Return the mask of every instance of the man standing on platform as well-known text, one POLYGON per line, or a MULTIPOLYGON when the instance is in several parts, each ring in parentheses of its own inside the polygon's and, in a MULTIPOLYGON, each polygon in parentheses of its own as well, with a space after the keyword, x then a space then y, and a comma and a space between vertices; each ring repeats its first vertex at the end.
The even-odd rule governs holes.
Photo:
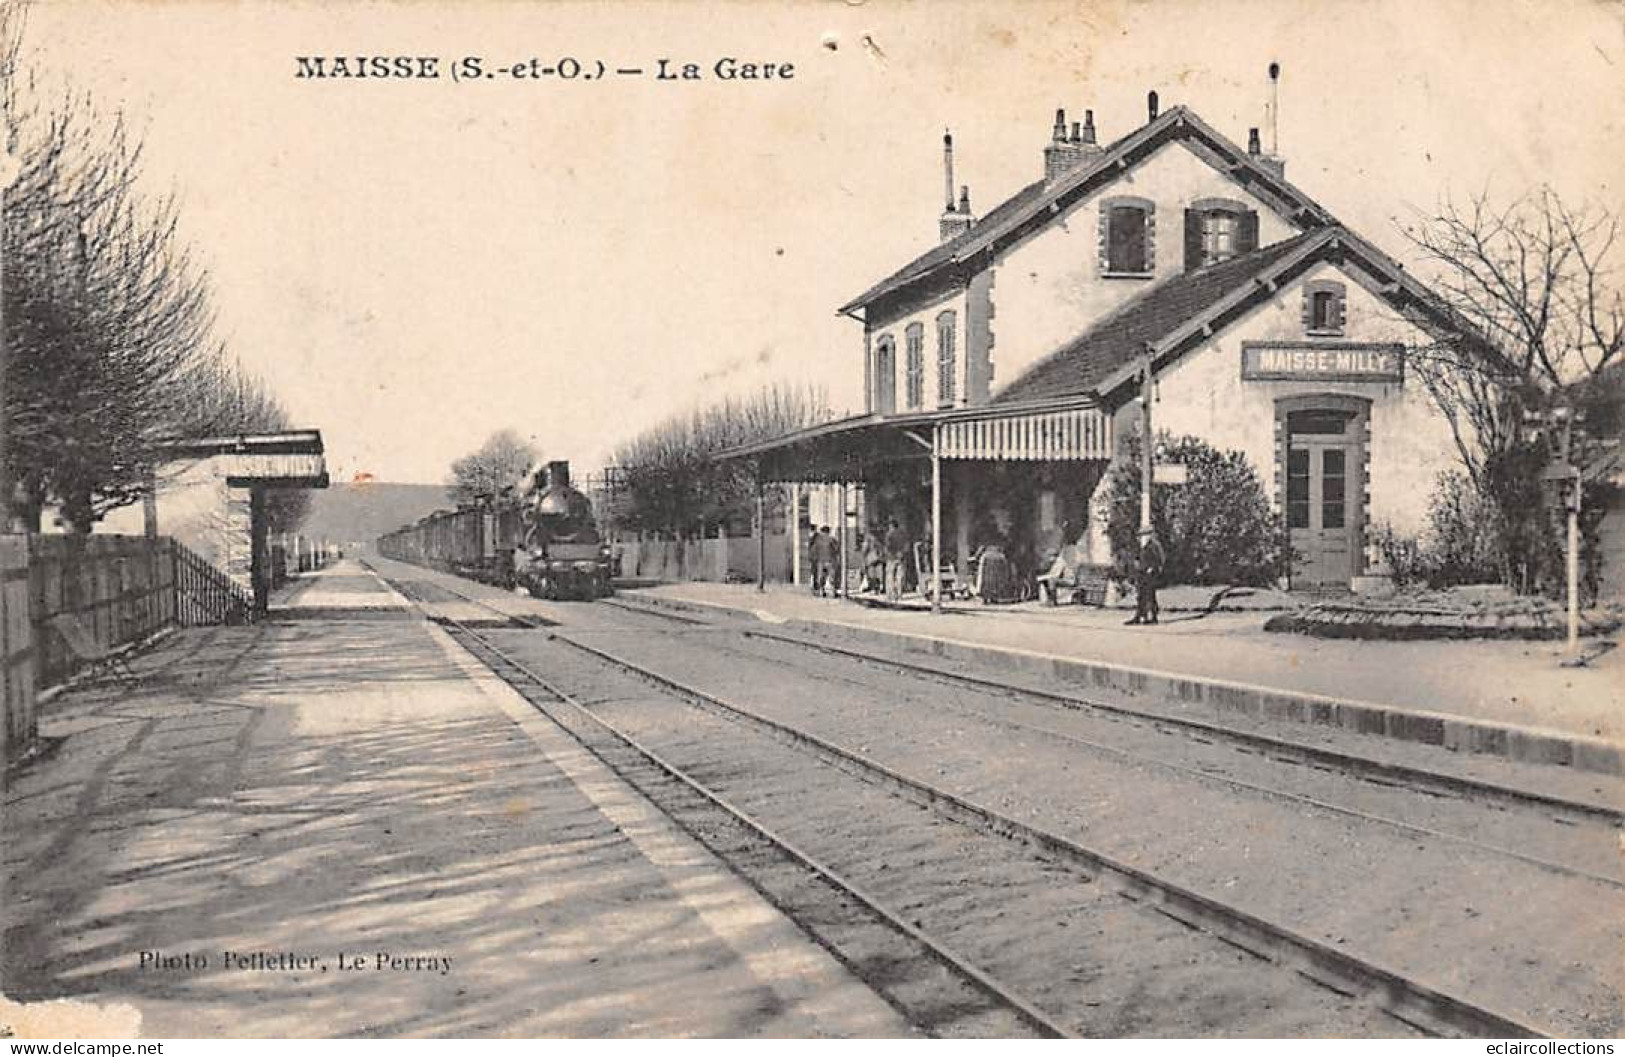
POLYGON ((813 568, 813 592, 820 596, 824 596, 826 587, 834 591, 838 553, 838 542, 828 526, 820 526, 814 533, 809 543, 809 550, 813 568))
POLYGON ((904 563, 909 551, 909 540, 894 517, 888 521, 883 545, 886 563, 887 600, 893 602, 900 601, 904 577, 904 563))
POLYGON ((1136 561, 1136 611, 1134 617, 1125 623, 1132 625, 1145 624, 1157 625, 1160 611, 1156 595, 1157 585, 1165 565, 1165 555, 1153 529, 1145 528, 1140 531, 1139 551, 1136 561))

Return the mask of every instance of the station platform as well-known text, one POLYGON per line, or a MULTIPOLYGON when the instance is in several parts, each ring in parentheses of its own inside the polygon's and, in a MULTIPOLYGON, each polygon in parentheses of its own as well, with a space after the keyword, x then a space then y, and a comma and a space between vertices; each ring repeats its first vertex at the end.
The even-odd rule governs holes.
POLYGON ((359 565, 348 561, 301 580, 277 599, 270 620, 251 627, 180 629, 131 661, 137 679, 80 686, 52 700, 39 721, 49 750, 9 775, 5 795, 3 991, 6 1020, 38 1034, 94 1034, 96 1008, 125 1036, 134 1017, 146 1037, 472 1036, 567 1037, 905 1036, 911 1032, 894 1011, 721 864, 359 565))
POLYGON ((806 587, 685 582, 639 587, 624 593, 654 604, 695 607, 776 623, 799 624, 861 644, 900 646, 976 662, 1055 674, 1099 688, 1280 721, 1331 722, 1367 733, 1493 753, 1528 762, 1557 762, 1614 775, 1625 771, 1625 650, 1609 650, 1582 667, 1563 667, 1562 643, 1517 641, 1367 641, 1324 639, 1263 631, 1269 612, 1165 613, 1158 626, 1125 626, 1122 610, 1026 603, 1012 606, 959 605, 935 615, 923 606, 884 607, 815 596, 806 587))

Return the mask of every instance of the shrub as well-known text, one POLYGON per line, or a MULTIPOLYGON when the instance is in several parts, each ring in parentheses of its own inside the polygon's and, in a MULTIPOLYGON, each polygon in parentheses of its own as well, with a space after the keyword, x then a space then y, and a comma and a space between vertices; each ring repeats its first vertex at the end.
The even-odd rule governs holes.
POLYGON ((1402 588, 1428 583, 1430 557, 1420 540, 1415 536, 1397 532, 1391 525, 1383 524, 1373 529, 1372 541, 1396 586, 1402 588))
MULTIPOLYGON (((1272 507, 1256 472, 1240 451, 1220 452, 1197 437, 1159 435, 1159 461, 1182 464, 1187 467, 1187 484, 1153 487, 1153 524, 1168 556, 1163 580, 1171 584, 1268 586, 1286 574, 1290 551, 1284 523, 1272 507)), ((1105 512, 1115 565, 1114 575, 1129 580, 1136 551, 1140 503, 1140 437, 1127 436, 1110 471, 1110 481, 1105 493, 1111 509, 1105 512)))
POLYGON ((1478 491, 1463 473, 1448 470, 1438 476, 1430 502, 1428 535, 1422 553, 1425 579, 1431 587, 1440 588, 1472 583, 1503 582, 1505 528, 1497 514, 1497 508, 1478 491))

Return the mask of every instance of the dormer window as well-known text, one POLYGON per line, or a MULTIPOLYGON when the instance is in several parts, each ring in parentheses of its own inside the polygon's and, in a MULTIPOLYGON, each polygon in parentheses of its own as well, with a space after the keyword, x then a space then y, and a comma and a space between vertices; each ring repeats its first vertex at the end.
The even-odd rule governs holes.
POLYGON ((1154 270, 1155 205, 1148 199, 1118 196, 1101 202, 1100 225, 1100 264, 1104 276, 1148 277, 1154 270))
POLYGON ((905 391, 906 407, 910 410, 919 410, 924 404, 924 394, 923 324, 916 322, 909 324, 905 331, 906 360, 905 381, 905 391))
POLYGON ((1193 203, 1185 212, 1185 267, 1187 271, 1253 251, 1258 245, 1258 214, 1237 201, 1226 199, 1203 199, 1193 203))
POLYGON ((1307 282, 1304 287, 1303 320, 1306 332, 1310 335, 1341 335, 1345 328, 1346 304, 1346 287, 1340 282, 1325 280, 1307 282))

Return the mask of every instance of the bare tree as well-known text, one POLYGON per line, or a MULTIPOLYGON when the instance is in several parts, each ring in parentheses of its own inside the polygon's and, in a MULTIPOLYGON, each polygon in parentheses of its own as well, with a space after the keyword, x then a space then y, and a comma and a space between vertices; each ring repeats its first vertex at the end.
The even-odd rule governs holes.
POLYGON ((458 459, 452 465, 447 495, 459 506, 475 502, 482 497, 495 497, 507 489, 518 486, 537 463, 537 454, 533 447, 511 430, 504 429, 491 434, 479 449, 458 459))
POLYGON ((1494 512, 1507 582, 1531 586, 1550 572, 1555 553, 1548 513, 1543 508, 1540 472, 1554 453, 1554 433, 1532 438, 1527 422, 1583 400, 1603 374, 1624 360, 1625 299, 1617 282, 1619 215, 1605 208, 1571 206, 1550 188, 1541 188, 1503 206, 1493 203, 1487 190, 1462 205, 1448 199, 1436 214, 1423 218, 1404 232, 1429 267, 1438 310, 1457 323, 1451 338, 1413 350, 1411 366, 1450 423, 1460 458, 1470 481, 1494 512))
MULTIPOLYGON (((6 144, 21 168, 4 199, 4 284, 0 294, 5 446, 0 451, 0 482, 8 498, 20 492, 23 521, 36 531, 43 506, 55 501, 72 529, 85 534, 106 511, 139 499, 163 476, 164 441, 180 437, 285 429, 287 413, 263 383, 243 372, 214 339, 209 279, 178 236, 178 209, 174 196, 149 196, 141 186, 141 145, 121 114, 102 112, 88 95, 70 92, 45 103, 32 74, 19 61, 27 5, 19 0, 0 0, 0 100, 6 144)), ((295 528, 310 503, 303 491, 274 492, 270 506, 273 532, 295 528)))
POLYGON ((150 486, 159 456, 157 441, 175 433, 185 394, 179 383, 208 352, 211 315, 206 277, 177 239, 177 211, 172 198, 148 199, 138 189, 141 150, 119 115, 107 117, 85 96, 70 95, 52 109, 19 103, 15 70, 6 88, 8 133, 16 143, 22 172, 5 200, 4 338, 8 352, 6 383, 7 469, 24 494, 24 507, 35 524, 42 504, 55 499, 73 530, 85 533, 106 510, 137 500, 150 486))
POLYGON ((1426 346, 1412 361, 1454 427, 1464 465, 1475 483, 1482 484, 1487 460, 1516 446, 1523 429, 1523 411, 1543 408, 1619 360, 1625 334, 1625 303, 1615 277, 1620 216, 1603 208, 1571 208, 1551 189, 1543 188, 1504 206, 1495 206, 1484 191, 1463 206, 1451 201, 1404 232, 1435 273, 1430 281, 1446 312, 1460 322, 1460 334, 1487 338, 1492 356, 1471 342, 1456 340, 1426 346))
POLYGON ((737 462, 718 462, 712 457, 725 449, 791 432, 831 418, 826 395, 820 389, 773 384, 748 397, 733 397, 659 423, 620 446, 614 457, 624 483, 625 524, 633 529, 675 536, 701 533, 708 526, 749 521, 752 484, 749 467, 737 462))

